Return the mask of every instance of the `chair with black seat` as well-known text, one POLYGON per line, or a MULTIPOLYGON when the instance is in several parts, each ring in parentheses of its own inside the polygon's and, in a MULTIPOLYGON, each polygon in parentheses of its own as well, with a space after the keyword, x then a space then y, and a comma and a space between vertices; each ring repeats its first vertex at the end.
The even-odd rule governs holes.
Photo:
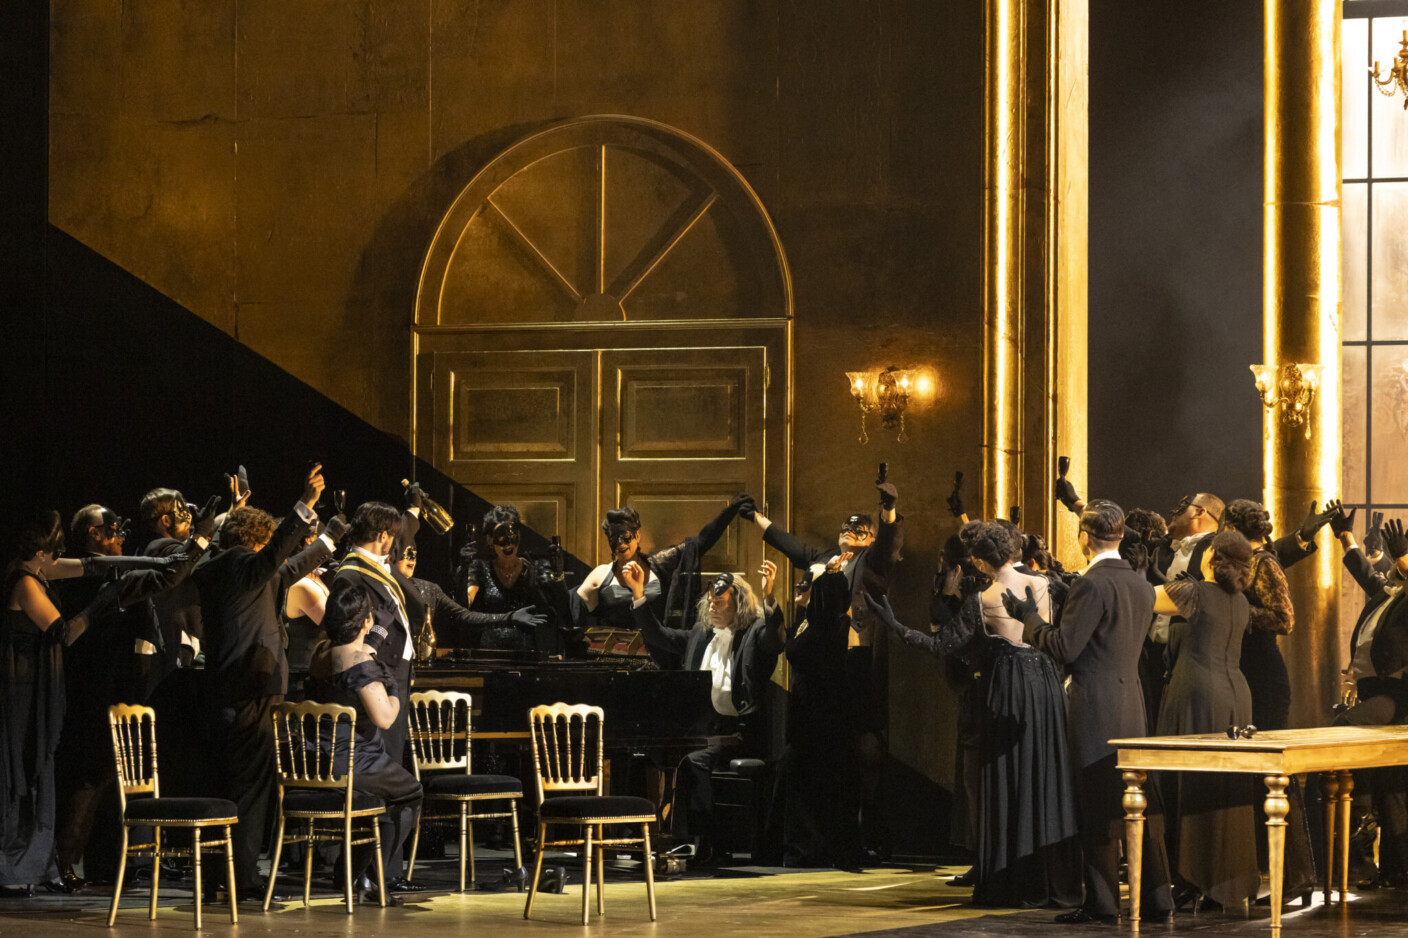
POLYGON ((459 863, 459 889, 462 893, 466 886, 466 855, 470 881, 476 877, 473 830, 474 821, 507 818, 511 821, 515 869, 521 868, 522 864, 516 801, 524 795, 522 781, 511 776, 472 773, 471 748, 472 701, 470 695, 456 692, 423 691, 410 694, 409 733, 417 778, 422 782, 426 806, 414 833, 406 878, 413 878, 422 824, 458 821, 460 842, 459 863), (471 811, 476 802, 508 801, 507 811, 471 811), (431 802, 448 803, 456 809, 453 813, 430 814, 428 809, 431 802))
POLYGON ((194 870, 194 920, 197 931, 202 927, 202 851, 225 848, 231 923, 237 922, 237 897, 230 828, 239 821, 236 804, 225 799, 198 797, 160 797, 154 710, 150 707, 120 704, 109 707, 109 721, 117 767, 122 824, 122 848, 108 920, 110 928, 115 923, 128 856, 150 856, 153 860, 149 918, 155 920, 162 858, 191 857, 194 870), (190 829, 192 847, 163 846, 162 828, 190 829), (130 832, 133 827, 153 829, 151 843, 130 844, 130 832), (202 830, 213 827, 223 829, 221 839, 202 841, 202 830), (128 800, 130 796, 143 794, 152 797, 128 800))
POLYGON ((312 860, 317 842, 340 841, 344 870, 344 894, 348 915, 354 910, 352 847, 369 843, 374 845, 380 906, 385 906, 387 897, 377 817, 386 811, 382 798, 354 790, 355 708, 335 704, 285 703, 276 706, 273 717, 276 739, 275 749, 279 788, 279 818, 264 909, 270 908, 283 845, 304 842, 304 905, 311 899, 312 860), (285 834, 288 820, 305 821, 304 833, 285 834), (354 829, 355 822, 365 822, 369 830, 358 838, 354 829), (338 826, 318 831, 319 821, 336 821, 338 826))
POLYGON ((582 846, 583 865, 582 925, 588 922, 593 850, 596 854, 598 914, 604 914, 604 847, 638 847, 642 854, 650 919, 656 921, 656 912, 649 824, 657 821, 655 805, 646 798, 605 795, 603 737, 604 711, 600 707, 559 703, 531 708, 529 715, 538 807, 537 853, 524 913, 525 920, 531 915, 545 852, 549 847, 582 846), (603 827, 608 824, 641 825, 641 836, 605 838, 603 827), (582 836, 564 840, 547 840, 549 826, 580 827, 582 836), (554 792, 581 792, 585 794, 545 797, 554 792))

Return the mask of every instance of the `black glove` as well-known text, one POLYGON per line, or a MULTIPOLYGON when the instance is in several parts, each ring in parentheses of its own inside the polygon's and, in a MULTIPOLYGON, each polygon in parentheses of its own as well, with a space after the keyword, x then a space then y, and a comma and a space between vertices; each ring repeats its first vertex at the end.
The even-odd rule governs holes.
POLYGON ((1385 552, 1396 561, 1408 554, 1408 537, 1405 533, 1403 520, 1399 519, 1391 519, 1384 523, 1382 534, 1385 552))
POLYGON ((896 487, 892 483, 884 482, 876 485, 880 498, 880 506, 883 511, 889 511, 893 510, 897 502, 898 495, 896 487))
POLYGON ((535 629, 543 625, 548 621, 546 616, 535 612, 533 606, 524 606, 508 614, 508 622, 514 626, 520 628, 535 629))
POLYGON ((120 574, 133 570, 159 569, 168 566, 174 562, 184 562, 185 556, 176 557, 170 556, 155 557, 147 556, 99 556, 85 557, 81 559, 84 577, 103 576, 114 571, 120 574))
POLYGON ((1384 516, 1382 511, 1374 511, 1371 515, 1364 539, 1364 550, 1371 554, 1383 551, 1382 527, 1384 516))
POLYGON ((1032 587, 1028 586, 1025 591, 1025 599, 1020 599, 1010 590, 1005 591, 1001 597, 1003 605, 1009 616, 1015 620, 1025 623, 1031 617, 1040 618, 1038 605, 1032 587))
POLYGON ((887 596, 881 596, 878 601, 867 592, 864 597, 871 612, 884 624, 891 629, 897 631, 903 631, 906 629, 897 620, 887 596))
POLYGON ((1077 503, 1081 500, 1074 486, 1069 480, 1062 477, 1055 482, 1055 499, 1066 507, 1069 511, 1075 512, 1077 503))
POLYGON ((341 515, 334 515, 328 519, 323 533, 333 541, 334 545, 338 544, 347 533, 350 527, 346 519, 341 515))
POLYGON ((754 498, 749 494, 743 493, 735 496, 731 501, 729 505, 729 511, 736 515, 741 515, 751 521, 752 515, 756 512, 756 508, 754 498))
POLYGON ((1339 511, 1338 502, 1327 503, 1325 512, 1316 513, 1316 502, 1312 501, 1309 511, 1297 533, 1300 540, 1307 543, 1311 542, 1319 530, 1327 524, 1339 511), (1330 505, 1336 506, 1332 509, 1330 505))
POLYGON ((1332 504, 1338 509, 1337 513, 1329 522, 1329 526, 1335 536, 1352 533, 1354 521, 1358 509, 1352 509, 1346 514, 1338 502, 1327 503, 1327 510, 1332 504))
POLYGON ((213 536, 216 522, 223 500, 219 495, 211 497, 204 506, 193 512, 192 517, 192 530, 195 535, 208 541, 213 536))
POLYGON ((404 494, 407 508, 423 509, 424 495, 423 491, 418 482, 414 482, 405 487, 404 494))
POLYGON ((946 502, 949 510, 956 519, 967 513, 961 496, 961 490, 963 478, 963 472, 955 472, 955 483, 952 493, 947 497, 946 502))

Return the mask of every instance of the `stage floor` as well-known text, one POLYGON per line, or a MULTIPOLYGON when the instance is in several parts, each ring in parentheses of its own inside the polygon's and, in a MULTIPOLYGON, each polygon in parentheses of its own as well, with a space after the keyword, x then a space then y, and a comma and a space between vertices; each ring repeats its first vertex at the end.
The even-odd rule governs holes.
MULTIPOLYGON (((530 923, 522 918, 523 896, 514 890, 482 889, 462 895, 444 891, 454 883, 454 861, 435 861, 423 878, 438 889, 408 896, 405 907, 383 909, 364 904, 351 917, 325 881, 315 880, 314 902, 305 910, 300 899, 263 915, 257 903, 241 904, 239 925, 229 924, 227 905, 205 906, 204 932, 288 938, 359 938, 433 935, 437 938, 570 934, 712 938, 731 933, 799 938, 860 935, 891 938, 972 938, 976 936, 1052 936, 1052 929, 1071 934, 1115 933, 1099 926, 1054 926, 1052 910, 1017 911, 976 909, 968 904, 968 890, 949 887, 945 881, 963 869, 883 867, 855 874, 831 870, 799 871, 735 867, 691 872, 686 878, 657 880, 658 923, 649 922, 638 864, 623 862, 613 867, 606 889, 606 915, 580 927, 580 879, 572 878, 565 895, 541 894, 530 923)), ((1288 912, 1283 919, 1285 936, 1361 936, 1373 938, 1402 935, 1408 919, 1408 891, 1375 890, 1355 895, 1347 907, 1322 908, 1318 895, 1312 908, 1288 912)), ((0 937, 89 938, 105 925, 108 899, 95 889, 94 894, 0 900, 0 937)), ((114 936, 176 935, 192 932, 190 881, 179 881, 167 889, 165 874, 156 922, 146 918, 146 884, 125 893, 114 936)), ((1217 913, 1179 914, 1173 926, 1142 926, 1143 934, 1188 933, 1202 937, 1267 935, 1269 910, 1260 907, 1248 918, 1217 913)), ((486 857, 479 868, 482 880, 501 863, 486 857)))

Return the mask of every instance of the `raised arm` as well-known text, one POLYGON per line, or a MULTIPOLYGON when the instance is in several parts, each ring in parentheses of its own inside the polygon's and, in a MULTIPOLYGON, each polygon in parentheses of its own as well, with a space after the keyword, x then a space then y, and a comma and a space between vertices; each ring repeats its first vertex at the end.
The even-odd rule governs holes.
POLYGON ((690 629, 678 629, 664 626, 644 599, 645 572, 637 562, 632 561, 622 568, 621 577, 633 593, 632 615, 648 648, 655 648, 657 655, 661 650, 675 657, 683 653, 690 635, 690 629))
POLYGON ((70 646, 81 637, 92 623, 118 608, 119 588, 115 583, 104 586, 88 606, 75 615, 64 618, 37 580, 29 576, 21 576, 15 586, 11 601, 50 639, 70 646))
POLYGON ((728 527, 744 507, 754 511, 754 501, 751 495, 741 494, 734 497, 728 505, 699 531, 698 536, 700 557, 712 548, 723 535, 728 527))

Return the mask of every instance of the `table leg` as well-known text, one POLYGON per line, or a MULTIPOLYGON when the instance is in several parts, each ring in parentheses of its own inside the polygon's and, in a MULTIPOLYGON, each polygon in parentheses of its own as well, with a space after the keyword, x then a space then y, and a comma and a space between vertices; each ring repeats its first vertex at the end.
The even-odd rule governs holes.
POLYGON ((1267 821, 1270 885, 1271 929, 1273 938, 1278 938, 1281 926, 1281 911, 1284 880, 1284 864, 1286 819, 1289 809, 1289 801, 1285 792, 1290 780, 1286 776, 1268 775, 1264 779, 1268 791, 1264 805, 1267 821))
POLYGON ((1122 805, 1126 813, 1126 853, 1130 898, 1130 925, 1137 930, 1140 920, 1140 906, 1142 883, 1142 859, 1144 812, 1147 807, 1147 799, 1142 790, 1147 777, 1145 772, 1140 770, 1126 770, 1122 775, 1126 788, 1122 800, 1122 805))
POLYGON ((1347 901, 1351 810, 1351 801, 1354 784, 1350 771, 1341 769, 1338 773, 1339 778, 1337 826, 1340 882, 1339 891, 1341 904, 1347 901))
POLYGON ((1324 903, 1328 906, 1331 902, 1334 879, 1335 856, 1337 843, 1335 835, 1336 817, 1338 810, 1338 800, 1339 780, 1336 771, 1326 771, 1321 774, 1322 799, 1325 821, 1325 860, 1324 883, 1324 903))

